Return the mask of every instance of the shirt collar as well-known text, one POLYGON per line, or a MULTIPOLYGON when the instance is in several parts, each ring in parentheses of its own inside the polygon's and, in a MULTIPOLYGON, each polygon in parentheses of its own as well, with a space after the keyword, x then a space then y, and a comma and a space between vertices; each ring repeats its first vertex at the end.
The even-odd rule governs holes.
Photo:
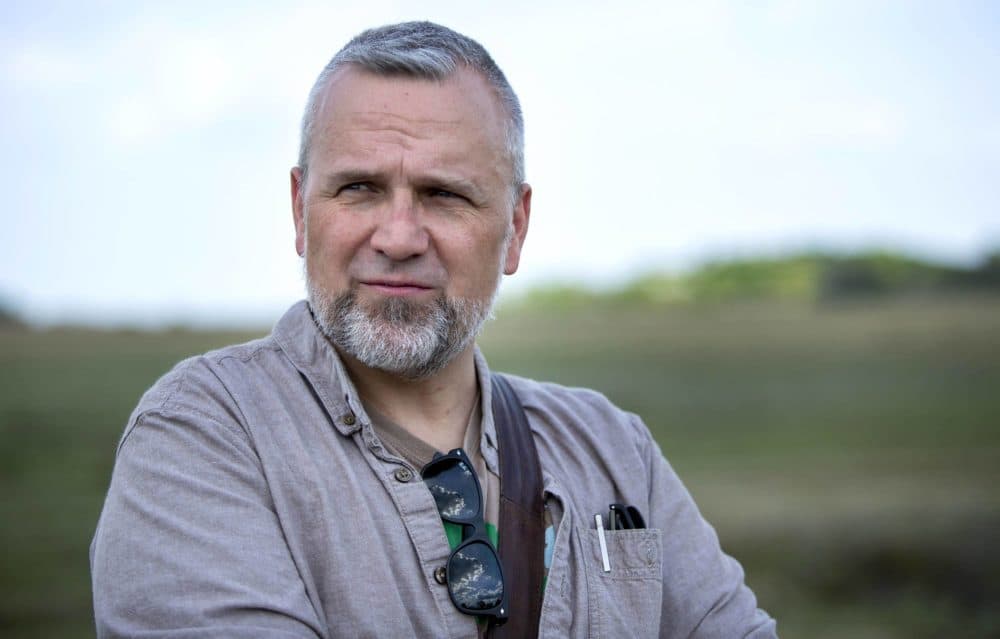
MULTIPOLYGON (((346 436, 351 435, 361 429, 363 424, 370 430, 370 420, 362 405, 356 389, 336 351, 319 328, 306 301, 294 304, 277 323, 272 333, 274 339, 293 364, 309 382, 329 413, 337 431, 346 436)), ((474 352, 475 369, 479 385, 482 416, 480 450, 490 471, 498 473, 496 426, 493 419, 491 374, 484 356, 476 345, 474 352)))
POLYGON ((499 474, 497 438, 492 408, 492 391, 491 374, 485 358, 476 345, 474 353, 476 372, 479 384, 482 417, 481 430, 480 451, 489 470, 495 474, 499 474))
POLYGON ((339 356, 317 325, 307 302, 303 300, 292 306, 278 322, 272 332, 272 336, 292 363, 309 382, 329 413, 336 429, 343 435, 350 435, 358 431, 367 419, 355 388, 339 356))

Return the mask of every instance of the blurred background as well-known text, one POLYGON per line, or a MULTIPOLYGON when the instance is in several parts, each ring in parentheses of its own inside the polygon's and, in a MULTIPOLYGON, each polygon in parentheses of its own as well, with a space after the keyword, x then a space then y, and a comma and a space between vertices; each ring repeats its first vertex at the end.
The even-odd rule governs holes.
POLYGON ((490 50, 521 97, 526 116, 528 177, 534 187, 533 218, 520 272, 505 282, 499 309, 480 342, 495 369, 596 388, 644 417, 657 439, 786 637, 1000 637, 1000 498, 1000 18, 992 2, 738 2, 664 3, 508 2, 491 9, 466 3, 424 2, 418 11, 401 2, 196 3, 81 2, 4 3, 0 8, 0 545, 0 635, 12 637, 73 637, 93 635, 87 550, 111 473, 116 442, 141 392, 182 357, 261 335, 304 290, 291 225, 287 172, 296 159, 298 121, 309 87, 326 61, 347 39, 366 27, 409 19, 432 19, 471 35, 490 50))

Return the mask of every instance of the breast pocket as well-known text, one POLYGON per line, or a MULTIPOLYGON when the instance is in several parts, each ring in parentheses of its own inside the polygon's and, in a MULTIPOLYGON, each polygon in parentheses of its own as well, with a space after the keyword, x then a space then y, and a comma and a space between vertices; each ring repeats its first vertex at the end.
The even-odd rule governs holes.
POLYGON ((582 542, 585 559, 589 594, 591 633, 592 637, 653 637, 658 636, 662 601, 662 558, 661 531, 657 529, 620 530, 604 532, 611 571, 605 571, 598 532, 593 528, 583 530, 582 542))

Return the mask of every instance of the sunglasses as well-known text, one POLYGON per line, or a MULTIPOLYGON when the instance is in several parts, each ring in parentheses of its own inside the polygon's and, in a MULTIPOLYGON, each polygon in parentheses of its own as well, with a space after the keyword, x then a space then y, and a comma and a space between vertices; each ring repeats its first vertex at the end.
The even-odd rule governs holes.
POLYGON ((457 609, 464 614, 488 617, 498 626, 507 620, 508 606, 501 566, 497 553, 486 533, 481 485, 470 461, 460 447, 444 455, 438 454, 421 470, 421 474, 435 501, 442 520, 462 526, 462 541, 451 553, 446 566, 447 584, 450 597, 457 609))

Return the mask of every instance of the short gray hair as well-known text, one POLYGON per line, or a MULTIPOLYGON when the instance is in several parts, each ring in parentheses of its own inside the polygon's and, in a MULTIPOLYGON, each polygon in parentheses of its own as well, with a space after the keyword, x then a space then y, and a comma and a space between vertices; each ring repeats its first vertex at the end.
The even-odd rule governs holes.
POLYGON ((503 73, 482 45, 470 38, 440 25, 429 22, 406 22, 366 30, 352 39, 335 55, 321 72, 311 90, 301 124, 301 134, 298 166, 306 173, 316 119, 328 81, 336 71, 349 64, 381 76, 401 76, 434 80, 444 79, 464 65, 479 73, 494 89, 507 117, 505 125, 506 151, 512 165, 514 197, 518 196, 520 186, 525 180, 524 155, 524 123, 519 99, 503 73))

